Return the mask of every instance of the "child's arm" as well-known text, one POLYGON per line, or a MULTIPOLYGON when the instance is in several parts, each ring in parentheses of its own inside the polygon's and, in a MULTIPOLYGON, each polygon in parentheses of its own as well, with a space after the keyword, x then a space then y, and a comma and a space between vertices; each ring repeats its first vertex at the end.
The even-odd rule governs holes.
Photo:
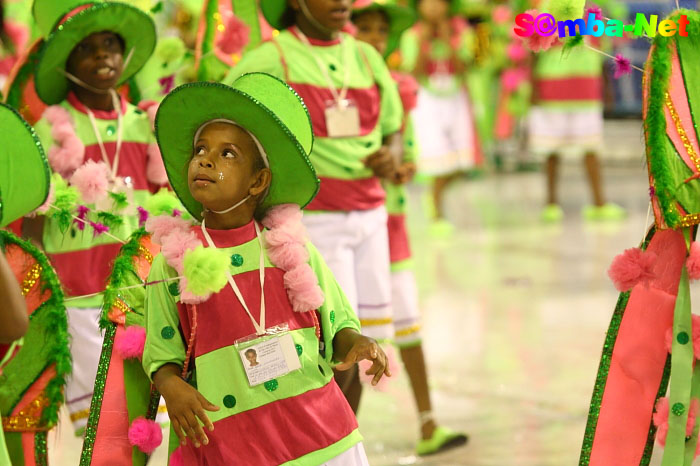
POLYGON ((28 326, 28 320, 26 304, 18 284, 12 271, 4 256, 4 254, 0 253, 0 303, 3 303, 0 307, 0 342, 5 344, 10 343, 20 338, 26 333, 28 326))

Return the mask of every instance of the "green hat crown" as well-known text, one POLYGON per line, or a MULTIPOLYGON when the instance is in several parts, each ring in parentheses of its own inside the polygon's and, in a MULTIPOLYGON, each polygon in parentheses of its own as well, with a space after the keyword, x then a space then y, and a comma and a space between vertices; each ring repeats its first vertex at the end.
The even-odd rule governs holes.
POLYGON ((262 211, 279 204, 294 203, 302 207, 308 204, 316 194, 320 184, 309 158, 313 145, 313 132, 309 114, 301 98, 287 84, 273 76, 263 73, 249 73, 237 79, 230 87, 220 83, 200 82, 183 85, 173 90, 161 103, 156 118, 156 135, 171 185, 187 210, 197 219, 201 220, 202 206, 190 194, 187 176, 187 168, 193 152, 194 136, 202 125, 212 120, 223 119, 233 121, 256 137, 266 152, 272 176, 271 184, 267 194, 261 205, 262 211))

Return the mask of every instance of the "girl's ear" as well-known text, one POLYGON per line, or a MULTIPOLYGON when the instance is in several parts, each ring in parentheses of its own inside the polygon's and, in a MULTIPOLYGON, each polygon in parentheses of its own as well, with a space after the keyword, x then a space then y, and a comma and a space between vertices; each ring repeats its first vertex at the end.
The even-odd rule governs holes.
POLYGON ((271 181, 271 172, 269 168, 263 168, 255 175, 255 179, 249 191, 250 196, 255 196, 259 195, 263 193, 269 188, 271 181))

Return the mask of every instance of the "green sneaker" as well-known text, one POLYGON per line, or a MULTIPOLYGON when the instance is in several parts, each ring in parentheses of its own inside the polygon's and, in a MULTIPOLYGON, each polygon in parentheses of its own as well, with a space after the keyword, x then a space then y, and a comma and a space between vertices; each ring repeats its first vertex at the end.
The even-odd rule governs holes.
POLYGON ((448 221, 444 219, 438 219, 432 221, 429 227, 429 235, 433 238, 437 239, 441 239, 450 238, 454 234, 455 228, 453 224, 448 221))
POLYGON ((431 455, 464 445, 468 442, 468 436, 465 434, 453 431, 447 428, 438 426, 435 430, 432 437, 429 439, 420 440, 416 447, 417 455, 422 456, 431 455))
POLYGON ((562 208, 557 204, 548 204, 541 212, 540 217, 543 222, 550 223, 558 223, 562 221, 564 214, 562 208))
POLYGON ((588 221, 618 221, 623 219, 627 216, 625 209, 618 205, 613 203, 607 203, 602 206, 596 206, 588 205, 583 208, 582 213, 583 218, 588 221))

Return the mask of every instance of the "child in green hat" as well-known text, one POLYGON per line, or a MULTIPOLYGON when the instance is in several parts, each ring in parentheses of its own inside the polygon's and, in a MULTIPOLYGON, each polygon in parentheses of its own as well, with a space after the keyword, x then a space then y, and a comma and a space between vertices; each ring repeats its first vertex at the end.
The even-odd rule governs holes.
MULTIPOLYGON (((420 455, 431 454, 466 442, 467 436, 436 425, 433 417, 420 331, 420 316, 415 278, 411 266, 411 253, 405 216, 407 211, 405 185, 415 174, 416 147, 410 111, 414 110, 418 85, 411 75, 395 72, 391 74, 396 81, 402 100, 405 115, 403 129, 403 157, 395 180, 382 182, 387 195, 387 209, 389 214, 388 229, 391 264, 392 298, 395 326, 395 343, 399 346, 402 359, 411 382, 421 424, 421 439, 416 448, 420 455)), ((381 2, 370 0, 357 0, 354 5, 352 20, 357 30, 355 37, 359 40, 370 44, 384 57, 389 57, 398 45, 402 34, 415 23, 415 16, 409 8, 397 5, 391 0, 381 2)))
POLYGON ((44 223, 34 221, 30 228, 49 255, 70 300, 69 314, 75 370, 66 390, 67 405, 77 433, 85 426, 102 340, 97 326, 102 300, 98 293, 104 290, 110 266, 124 240, 139 226, 138 206, 167 181, 148 115, 119 96, 115 89, 138 71, 153 52, 156 41, 155 27, 150 15, 133 6, 122 2, 73 0, 34 0, 33 14, 44 39, 35 72, 36 93, 48 107, 35 128, 47 152, 51 169, 80 192, 81 204, 76 215, 97 228, 85 227, 85 222, 75 222, 66 229, 66 225, 47 215, 44 223), (117 197, 129 201, 130 206, 126 208, 116 202, 117 197), (98 211, 107 212, 107 216, 98 217, 98 211), (94 295, 88 298, 76 299, 86 295, 94 295))
POLYGON ((201 82, 178 87, 162 102, 156 120, 156 132, 172 188, 198 224, 169 216, 150 218, 146 226, 162 252, 153 261, 146 298, 146 339, 142 365, 166 401, 172 425, 170 464, 331 465, 368 465, 355 418, 333 376, 333 364, 344 370, 367 358, 373 364, 368 373, 376 384, 383 375, 390 376, 384 352, 373 339, 360 335, 360 325, 348 300, 314 246, 306 238, 301 211, 316 195, 319 182, 308 158, 313 142, 311 122, 301 99, 283 82, 267 74, 252 73, 235 80, 232 88, 221 84, 201 82))
MULTIPOLYGON (((341 31, 349 21, 352 7, 350 0, 262 0, 260 5, 267 22, 280 31, 272 40, 247 53, 224 81, 229 82, 246 72, 263 71, 285 80, 303 99, 309 110, 316 139, 310 158, 321 180, 320 193, 305 209, 309 214, 303 218, 311 239, 329 265, 358 314, 364 332, 376 338, 389 339, 393 337, 390 267, 386 221, 385 194, 381 184, 381 179, 394 179, 398 165, 401 127, 403 115, 399 94, 382 57, 374 48, 341 31)), ((362 390, 357 369, 336 376, 353 409, 357 409, 362 390)))

